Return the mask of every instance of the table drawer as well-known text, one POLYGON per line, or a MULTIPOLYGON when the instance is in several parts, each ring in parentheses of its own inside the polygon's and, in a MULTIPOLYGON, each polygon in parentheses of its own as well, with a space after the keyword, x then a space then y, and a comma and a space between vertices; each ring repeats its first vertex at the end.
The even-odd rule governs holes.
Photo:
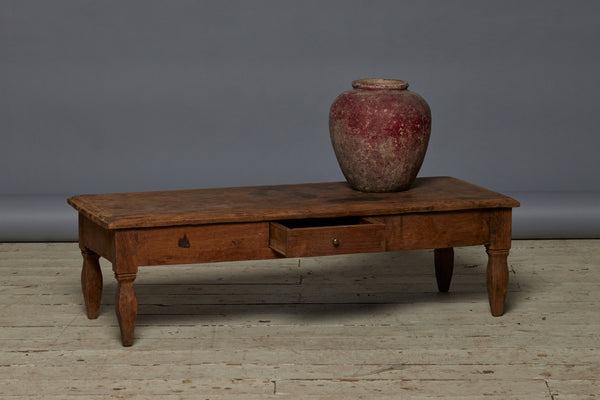
POLYGON ((385 225, 382 219, 369 217, 346 217, 342 218, 289 220, 270 222, 269 246, 279 254, 289 257, 319 256, 328 255, 385 251, 385 238, 384 233, 385 225))

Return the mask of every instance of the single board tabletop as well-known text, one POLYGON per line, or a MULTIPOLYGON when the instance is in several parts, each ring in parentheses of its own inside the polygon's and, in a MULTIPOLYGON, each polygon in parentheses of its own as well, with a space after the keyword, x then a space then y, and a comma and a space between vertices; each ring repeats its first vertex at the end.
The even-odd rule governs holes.
POLYGON ((106 229, 127 229, 169 226, 270 221, 289 219, 385 215, 424 212, 437 212, 487 208, 510 208, 520 206, 517 201, 509 197, 453 177, 427 177, 417 179, 409 190, 389 193, 366 193, 354 190, 345 182, 338 182, 184 190, 81 195, 69 198, 68 203, 85 216, 106 229))

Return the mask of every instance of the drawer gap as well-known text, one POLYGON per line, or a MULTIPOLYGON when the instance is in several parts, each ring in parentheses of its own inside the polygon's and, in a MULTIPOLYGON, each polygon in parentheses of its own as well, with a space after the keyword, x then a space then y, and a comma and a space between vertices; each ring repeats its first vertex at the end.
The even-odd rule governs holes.
POLYGON ((293 229, 312 228, 334 226, 347 226, 371 223, 373 223, 363 217, 339 217, 337 218, 315 218, 291 220, 285 220, 275 221, 288 228, 293 229))

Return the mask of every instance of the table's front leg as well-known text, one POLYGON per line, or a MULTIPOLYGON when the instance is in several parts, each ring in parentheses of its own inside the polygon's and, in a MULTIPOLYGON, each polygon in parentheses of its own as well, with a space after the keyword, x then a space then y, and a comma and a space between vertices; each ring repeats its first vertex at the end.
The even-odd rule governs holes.
POLYGON ((133 283, 136 277, 136 273, 115 273, 115 276, 118 282, 115 299, 115 305, 116 313, 120 329, 121 337, 123 346, 131 346, 133 343, 133 339, 136 322, 138 303, 133 283))
POLYGON ((122 342, 123 346, 131 346, 133 342, 137 314, 138 304, 134 287, 138 266, 137 256, 138 250, 137 231, 117 231, 115 235, 115 260, 113 263, 113 271, 118 282, 115 299, 115 308, 120 330, 122 342))
POLYGON ((99 255, 92 251, 83 247, 81 251, 83 259, 83 263, 81 275, 81 284, 86 308, 88 319, 96 319, 98 316, 103 286, 103 281, 102 274, 99 262, 99 255))
POLYGON ((497 209, 492 212, 490 220, 490 243, 485 247, 488 255, 488 262, 486 274, 487 282, 487 289, 491 312, 493 316, 499 316, 503 315, 506 296, 508 288, 509 275, 507 259, 511 245, 511 235, 512 213, 512 209, 497 209))

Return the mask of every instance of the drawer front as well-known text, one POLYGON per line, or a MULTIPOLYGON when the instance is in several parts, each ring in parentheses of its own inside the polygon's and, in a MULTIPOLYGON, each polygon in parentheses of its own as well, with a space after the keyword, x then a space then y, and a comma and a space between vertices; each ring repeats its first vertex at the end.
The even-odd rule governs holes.
POLYGON ((302 257, 385 251, 385 224, 379 218, 349 218, 345 219, 302 220, 271 222, 269 242, 271 249, 286 257, 302 257))

